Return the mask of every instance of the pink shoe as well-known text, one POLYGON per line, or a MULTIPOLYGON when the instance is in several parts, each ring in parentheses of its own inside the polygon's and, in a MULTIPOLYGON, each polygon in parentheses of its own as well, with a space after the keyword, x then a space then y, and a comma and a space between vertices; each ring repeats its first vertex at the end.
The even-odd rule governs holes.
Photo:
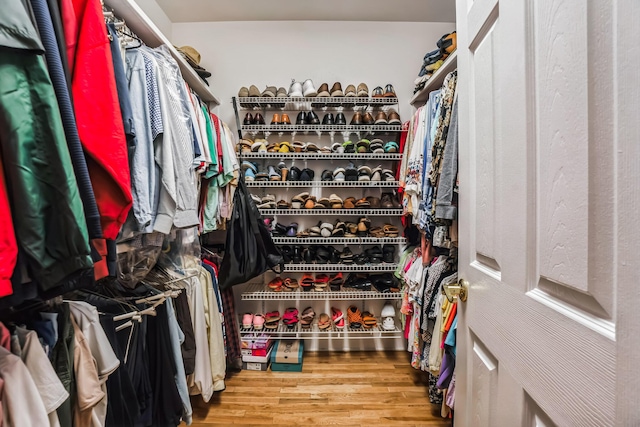
POLYGON ((242 322, 242 327, 245 329, 249 329, 251 328, 253 323, 254 315, 250 313, 246 313, 243 315, 242 322))
POLYGON ((254 330, 260 330, 264 327, 265 319, 264 315, 260 314, 255 314, 253 317, 253 326, 254 330))
POLYGON ((343 329, 345 324, 344 317, 343 313, 339 309, 332 307, 331 306, 332 318, 333 322, 337 329, 343 329))

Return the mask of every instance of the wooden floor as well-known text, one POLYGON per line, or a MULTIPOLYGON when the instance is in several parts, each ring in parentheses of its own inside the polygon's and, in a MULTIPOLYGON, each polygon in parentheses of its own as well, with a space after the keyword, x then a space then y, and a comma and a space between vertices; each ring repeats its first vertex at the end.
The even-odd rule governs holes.
POLYGON ((414 426, 451 427, 451 421, 439 417, 440 407, 429 404, 426 375, 410 367, 407 352, 356 352, 352 353, 305 353, 304 358, 303 372, 264 372, 242 371, 227 378, 225 391, 215 394, 209 403, 204 403, 198 395, 192 399, 194 413, 192 426, 203 427, 214 425, 242 425, 246 426, 269 425, 287 426, 296 425, 315 426, 319 425, 382 426, 414 426))

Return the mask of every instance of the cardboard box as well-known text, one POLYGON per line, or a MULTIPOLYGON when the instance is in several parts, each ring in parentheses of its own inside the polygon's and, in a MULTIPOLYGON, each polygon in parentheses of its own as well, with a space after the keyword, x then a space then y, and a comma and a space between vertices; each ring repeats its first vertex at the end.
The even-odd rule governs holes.
POLYGON ((272 349, 270 349, 268 353, 263 356, 248 355, 244 355, 242 356, 242 360, 243 362, 252 363, 266 363, 268 364, 271 355, 272 349))
POLYGON ((272 346, 273 342, 269 335, 263 334, 249 334, 241 337, 241 348, 244 350, 263 350, 267 351, 272 346))
POLYGON ((243 370, 258 371, 267 371, 269 367, 270 362, 268 360, 266 363, 250 362, 243 362, 242 367, 243 370))
POLYGON ((273 341, 268 342, 268 348, 244 349, 241 350, 242 357, 243 356, 250 356, 263 357, 268 355, 273 346, 273 341))
POLYGON ((303 364, 303 353, 304 341, 300 340, 279 340, 274 346, 271 352, 271 371, 301 372, 303 364))

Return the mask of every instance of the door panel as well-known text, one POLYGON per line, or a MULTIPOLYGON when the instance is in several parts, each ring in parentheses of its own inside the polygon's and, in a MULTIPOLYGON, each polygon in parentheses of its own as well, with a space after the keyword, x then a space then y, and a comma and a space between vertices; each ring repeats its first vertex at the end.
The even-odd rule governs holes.
POLYGON ((609 1, 549 0, 458 1, 458 95, 460 119, 460 276, 471 284, 467 303, 460 303, 458 364, 456 374, 456 426, 613 426, 615 402, 615 283, 612 279, 611 256, 615 251, 614 225, 613 146, 603 139, 615 119, 612 98, 613 75, 606 64, 598 68, 602 57, 610 61, 613 47, 612 6, 609 1))

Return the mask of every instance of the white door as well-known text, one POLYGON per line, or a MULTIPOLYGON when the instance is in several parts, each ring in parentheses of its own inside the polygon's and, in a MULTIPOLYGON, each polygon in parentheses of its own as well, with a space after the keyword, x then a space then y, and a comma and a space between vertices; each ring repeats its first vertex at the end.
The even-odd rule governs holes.
POLYGON ((639 315, 640 191, 639 131, 640 65, 638 23, 640 2, 633 0, 457 0, 457 11, 460 126, 460 276, 470 283, 468 302, 459 304, 458 351, 456 378, 455 427, 566 426, 640 426, 638 364, 640 357, 639 315))

